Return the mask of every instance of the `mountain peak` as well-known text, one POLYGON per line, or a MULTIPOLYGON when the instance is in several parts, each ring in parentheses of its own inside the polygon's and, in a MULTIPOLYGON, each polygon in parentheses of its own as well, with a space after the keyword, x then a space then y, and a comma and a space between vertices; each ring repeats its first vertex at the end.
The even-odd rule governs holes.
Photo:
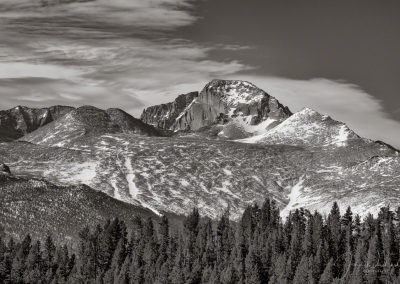
POLYGON ((220 96, 220 98, 227 106, 232 107, 236 106, 240 104, 249 104, 260 101, 265 98, 270 96, 268 94, 251 83, 246 81, 234 80, 226 80, 214 79, 205 86, 202 93, 207 92, 212 93, 216 96, 220 96))
POLYGON ((83 137, 89 135, 97 135, 115 133, 124 133, 137 134, 149 136, 163 136, 163 134, 153 127, 132 116, 120 109, 111 109, 103 110, 93 106, 86 105, 73 110, 63 117, 23 137, 22 140, 38 144, 42 144, 50 146, 58 146, 62 147, 83 137))
POLYGON ((253 83, 243 80, 234 80, 218 79, 214 79, 207 83, 205 87, 205 88, 220 87, 228 86, 237 87, 242 86, 256 88, 258 87, 253 84, 253 83))
MULTIPOLYGON (((217 128, 224 127, 229 124, 229 129, 234 129, 241 128, 241 131, 227 131, 233 133, 240 133, 240 137, 252 135, 253 126, 262 124, 266 127, 272 123, 283 121, 292 114, 288 108, 279 103, 277 99, 271 96, 250 82, 237 80, 227 80, 215 79, 205 85, 200 93, 189 93, 183 97, 179 96, 173 103, 150 107, 145 109, 141 117, 144 122, 150 123, 159 127, 176 131, 197 131, 206 127, 217 128), (178 100, 184 101, 177 108, 178 100)), ((221 136, 228 138, 239 138, 234 134, 233 136, 229 135, 225 131, 220 129, 221 136)))
POLYGON ((320 113, 313 109, 308 107, 306 107, 304 108, 298 112, 294 114, 310 115, 314 115, 319 114, 320 116, 320 113))
POLYGON ((287 119, 280 124, 261 135, 242 140, 242 142, 251 143, 282 144, 311 146, 316 147, 325 146, 342 147, 347 145, 349 141, 360 138, 357 134, 352 131, 347 125, 341 122, 337 121, 310 108, 304 108, 287 119))

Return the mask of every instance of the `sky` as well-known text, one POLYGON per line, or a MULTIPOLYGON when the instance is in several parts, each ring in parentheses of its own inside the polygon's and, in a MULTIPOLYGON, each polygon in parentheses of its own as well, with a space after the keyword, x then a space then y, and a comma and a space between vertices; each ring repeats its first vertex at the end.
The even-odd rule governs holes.
POLYGON ((42 107, 59 104, 77 106, 90 104, 102 108, 119 107, 138 117, 146 106, 172 101, 179 94, 199 90, 209 81, 215 78, 248 80, 278 99, 295 112, 307 106, 346 123, 360 135, 400 147, 400 44, 400 1, 348 0, 329 1, 313 0, 295 1, 221 0, 0 0, 0 109, 6 109, 19 105, 42 107))

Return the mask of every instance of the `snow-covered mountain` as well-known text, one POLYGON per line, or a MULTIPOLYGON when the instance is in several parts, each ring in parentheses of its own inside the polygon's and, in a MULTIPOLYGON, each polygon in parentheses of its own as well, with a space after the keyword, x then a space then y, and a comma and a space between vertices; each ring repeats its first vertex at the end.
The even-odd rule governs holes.
POLYGON ((353 142, 358 143, 361 138, 343 123, 334 120, 328 116, 322 115, 314 110, 307 108, 305 108, 290 117, 278 125, 263 133, 246 139, 240 140, 240 142, 249 143, 276 144, 299 145, 303 145, 313 147, 318 147, 322 146, 331 147, 344 147, 353 142))
POLYGON ((147 108, 141 116, 145 121, 177 132, 173 137, 162 137, 163 132, 118 110, 104 111, 89 107, 79 108, 23 137, 18 141, 0 144, 0 161, 12 166, 14 174, 28 178, 41 177, 59 185, 76 185, 82 183, 122 201, 149 209, 157 214, 168 212, 178 214, 188 213, 193 206, 198 206, 203 214, 217 218, 229 205, 232 218, 236 218, 249 203, 260 202, 266 197, 273 197, 286 216, 290 210, 300 207, 324 212, 330 209, 332 202, 337 201, 343 210, 348 204, 359 214, 375 213, 384 205, 400 206, 400 158, 397 150, 383 143, 376 142, 360 137, 344 124, 310 109, 306 109, 294 114, 274 98, 248 82, 213 80, 196 96, 185 96, 165 107, 158 106, 147 108))
POLYGON ((83 139, 88 136, 94 135, 95 136, 108 133, 123 133, 138 134, 152 136, 162 136, 162 133, 152 126, 146 124, 140 120, 133 117, 120 109, 111 109, 103 110, 90 106, 83 106, 71 111, 61 118, 48 124, 34 132, 24 136, 21 140, 49 146, 64 146, 78 139, 83 139))
POLYGON ((189 97, 185 102, 191 102, 183 109, 179 109, 180 113, 171 111, 155 113, 154 109, 163 109, 163 105, 147 108, 142 115, 145 122, 176 131, 197 131, 209 127, 213 128, 216 135, 225 138, 242 138, 263 132, 267 129, 279 123, 291 115, 290 110, 281 104, 273 97, 249 82, 234 80, 213 80, 205 86, 198 96, 189 97), (163 123, 167 118, 170 123, 163 123), (161 123, 154 123, 155 119, 161 123))

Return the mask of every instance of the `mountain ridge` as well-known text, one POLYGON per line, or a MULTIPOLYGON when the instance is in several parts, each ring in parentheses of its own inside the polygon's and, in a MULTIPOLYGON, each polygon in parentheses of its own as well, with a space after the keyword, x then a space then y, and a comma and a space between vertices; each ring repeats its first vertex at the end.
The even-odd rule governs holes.
POLYGON ((110 133, 126 133, 153 136, 165 136, 162 132, 157 130, 156 128, 137 119, 120 109, 113 108, 105 110, 90 106, 83 106, 73 110, 58 120, 48 124, 34 132, 26 135, 19 140, 35 143, 44 142, 49 146, 63 146, 77 139, 81 139, 89 135, 96 135, 110 133))
POLYGON ((197 95, 181 96, 182 103, 173 103, 163 107, 151 107, 144 119, 149 123, 152 116, 153 123, 177 131, 172 137, 145 135, 132 131, 126 113, 109 111, 119 122, 114 125, 107 111, 97 110, 88 107, 80 109, 86 116, 70 125, 59 119, 23 137, 20 141, 0 144, 0 160, 12 165, 16 175, 28 177, 43 177, 54 183, 75 184, 84 183, 117 199, 150 209, 154 212, 188 213, 195 205, 204 214, 215 219, 229 206, 233 219, 249 204, 262 200, 266 196, 274 198, 284 214, 301 206, 312 211, 329 209, 332 202, 338 201, 341 206, 354 205, 355 213, 366 214, 368 207, 374 214, 383 203, 400 204, 398 193, 400 181, 400 158, 397 150, 389 145, 360 137, 344 124, 308 108, 294 114, 274 98, 252 84, 242 81, 213 80, 197 95), (53 125, 59 125, 63 131, 63 135, 54 135, 59 130, 53 125), (166 117, 167 112, 173 110, 173 115, 166 117), (32 144, 22 144, 27 140, 32 144))

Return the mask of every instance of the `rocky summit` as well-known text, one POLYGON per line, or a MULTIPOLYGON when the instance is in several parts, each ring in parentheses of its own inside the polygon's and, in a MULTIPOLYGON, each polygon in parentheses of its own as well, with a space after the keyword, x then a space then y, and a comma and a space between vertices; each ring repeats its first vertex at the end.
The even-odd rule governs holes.
MULTIPOLYGON (((273 198, 282 211, 282 217, 286 217, 290 211, 301 207, 326 213, 336 200, 343 211, 349 205, 358 215, 377 214, 382 206, 396 207, 400 205, 400 160, 399 151, 382 142, 376 142, 359 136, 345 124, 309 108, 304 109, 294 114, 273 97, 249 82, 213 80, 198 93, 194 92, 180 96, 172 103, 146 108, 139 120, 118 109, 101 110, 90 106, 75 109, 43 125, 39 123, 36 130, 20 132, 23 136, 16 140, 0 144, 0 161, 12 166, 14 176, 24 179, 43 179, 61 189, 84 184, 115 199, 152 212, 157 215, 166 214, 187 214, 195 206, 205 215, 216 219, 229 206, 232 220, 238 218, 247 205, 260 202, 267 197, 273 198), (165 135, 165 130, 172 131, 176 135, 165 135)), ((32 195, 31 202, 36 203, 36 195, 32 195)), ((22 209, 11 214, 21 214, 22 209)))
POLYGON ((162 123, 157 125, 176 131, 198 131, 206 127, 212 127, 218 130, 216 133, 217 136, 228 138, 242 138, 250 136, 256 133, 260 133, 284 120, 291 115, 290 110, 273 97, 249 82, 242 81, 222 80, 214 80, 205 86, 198 96, 189 97, 190 103, 178 114, 175 112, 162 113, 153 115, 153 110, 163 108, 163 105, 151 107, 146 109, 142 116, 148 122, 148 117, 152 117, 151 123, 155 124, 154 121, 163 121, 168 117, 169 124, 162 123))
POLYGON ((66 114, 74 109, 73 107, 63 106, 55 106, 47 108, 30 108, 22 106, 18 106, 8 110, 0 111, 0 141, 9 141, 17 139, 47 124, 60 118, 66 114))

